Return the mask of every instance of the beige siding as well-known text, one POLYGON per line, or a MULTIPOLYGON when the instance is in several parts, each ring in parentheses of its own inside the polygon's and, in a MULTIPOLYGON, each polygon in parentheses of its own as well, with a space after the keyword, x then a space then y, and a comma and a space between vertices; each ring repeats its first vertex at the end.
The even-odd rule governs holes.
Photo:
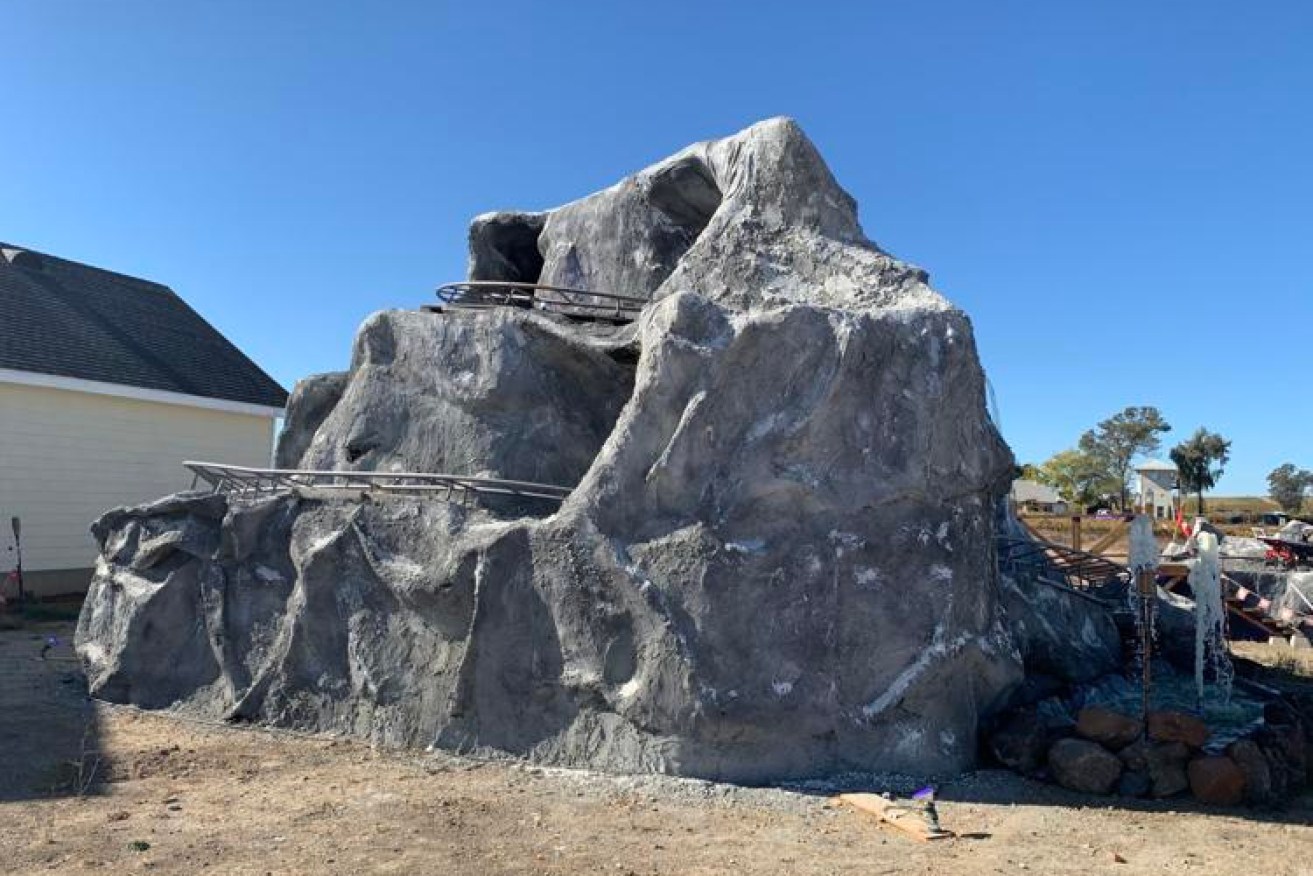
MULTIPOLYGON (((270 464, 274 420, 264 416, 233 413, 62 390, 0 383, 0 545, 10 545, 9 518, 16 515, 23 520, 24 567, 31 570, 83 568, 94 564, 95 546, 87 531, 90 522, 110 507, 147 501, 191 486, 191 475, 179 463, 188 458, 254 466, 270 464)), ((0 552, 0 568, 8 569, 12 555, 0 552)))

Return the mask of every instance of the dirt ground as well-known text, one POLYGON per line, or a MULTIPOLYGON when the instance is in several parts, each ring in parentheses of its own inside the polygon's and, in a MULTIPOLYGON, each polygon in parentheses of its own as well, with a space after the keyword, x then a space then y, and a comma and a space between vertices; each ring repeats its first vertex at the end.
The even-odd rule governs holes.
MULTIPOLYGON (((222 727, 84 703, 64 626, 0 633, 0 871, 16 873, 125 872, 257 874, 472 873, 718 873, 815 874, 1083 873, 1313 874, 1313 797, 1280 812, 1210 811, 1177 802, 1134 804, 1072 794, 997 771, 984 771, 940 785, 942 822, 964 837, 921 845, 845 808, 834 808, 821 790, 750 789, 663 777, 616 777, 411 752, 380 752, 355 742, 222 727), (51 634, 60 640, 39 656, 51 634)), ((902 793, 913 788, 907 781, 868 779, 902 793)))

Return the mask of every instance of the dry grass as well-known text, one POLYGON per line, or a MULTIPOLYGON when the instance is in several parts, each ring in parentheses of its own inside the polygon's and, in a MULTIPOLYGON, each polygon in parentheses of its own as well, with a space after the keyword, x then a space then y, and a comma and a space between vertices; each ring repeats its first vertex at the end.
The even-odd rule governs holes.
POLYGON ((1231 642, 1231 651, 1234 655, 1261 665, 1271 670, 1291 676, 1295 679, 1307 680, 1313 683, 1313 649, 1304 648, 1298 649, 1285 645, 1243 641, 1231 642))
MULTIPOLYGON (((1204 502, 1207 514, 1212 521, 1225 520, 1234 516, 1245 516, 1247 522, 1256 522, 1262 514, 1280 512, 1281 509, 1277 503, 1267 497, 1241 496, 1237 497, 1227 496, 1213 496, 1205 493, 1204 502)), ((1185 513, 1190 516, 1198 515, 1198 504, 1196 496, 1185 497, 1184 503, 1185 513)), ((1313 505, 1306 500, 1300 514, 1313 514, 1313 505)))

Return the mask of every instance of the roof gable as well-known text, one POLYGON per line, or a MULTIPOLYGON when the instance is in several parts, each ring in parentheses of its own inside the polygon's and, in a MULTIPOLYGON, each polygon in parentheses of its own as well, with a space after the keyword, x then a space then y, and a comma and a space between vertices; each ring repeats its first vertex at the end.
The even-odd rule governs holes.
POLYGON ((166 286, 6 244, 0 244, 0 368, 95 381, 273 407, 284 407, 288 395, 282 387, 166 286))

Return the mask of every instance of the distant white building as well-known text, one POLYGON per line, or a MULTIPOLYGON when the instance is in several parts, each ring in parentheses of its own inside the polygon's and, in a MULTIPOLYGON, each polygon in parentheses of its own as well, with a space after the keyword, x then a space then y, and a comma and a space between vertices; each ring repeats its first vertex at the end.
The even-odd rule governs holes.
POLYGON ((1053 487, 1031 480, 1019 479, 1013 482, 1011 494, 1016 508, 1041 513, 1064 514, 1068 512, 1068 505, 1053 487))
POLYGON ((1141 512, 1149 515, 1156 519, 1169 519, 1175 515, 1176 503, 1176 491, 1179 485, 1177 468, 1173 463, 1156 460, 1148 460, 1135 467, 1138 482, 1137 495, 1137 507, 1141 512))

